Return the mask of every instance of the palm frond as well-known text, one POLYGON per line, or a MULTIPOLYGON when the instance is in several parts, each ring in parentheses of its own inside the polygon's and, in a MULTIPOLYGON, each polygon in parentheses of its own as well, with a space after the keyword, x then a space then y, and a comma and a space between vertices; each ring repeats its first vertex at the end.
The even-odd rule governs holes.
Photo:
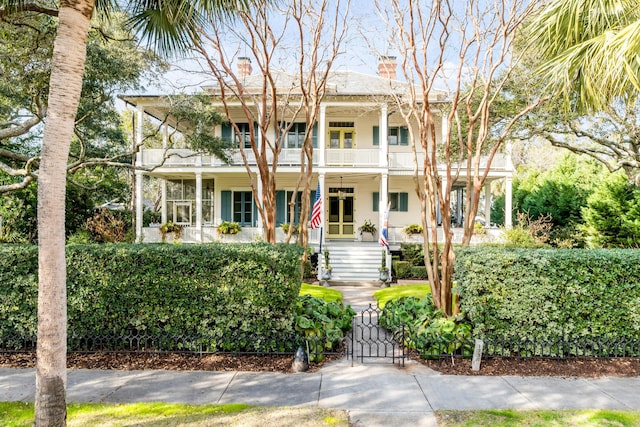
POLYGON ((242 11, 247 11, 251 4, 257 3, 257 1, 243 0, 198 0, 194 1, 182 0, 130 0, 128 6, 132 14, 129 24, 134 31, 139 32, 143 40, 147 41, 159 52, 167 54, 179 54, 181 50, 189 48, 198 38, 198 30, 204 28, 210 19, 217 20, 227 19, 242 11))
POLYGON ((640 10, 636 0, 556 0, 541 10, 527 28, 530 42, 529 48, 544 61, 538 71, 548 82, 550 91, 563 93, 568 105, 580 111, 595 111, 607 106, 617 97, 637 97, 640 87, 640 10))

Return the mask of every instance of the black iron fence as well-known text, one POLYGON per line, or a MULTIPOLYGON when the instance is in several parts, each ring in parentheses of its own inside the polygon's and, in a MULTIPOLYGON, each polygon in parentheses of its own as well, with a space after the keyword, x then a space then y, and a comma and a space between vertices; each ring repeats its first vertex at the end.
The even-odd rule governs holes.
MULTIPOLYGON (((308 336, 304 337, 296 334, 267 338, 261 335, 242 332, 230 333, 222 337, 215 338, 196 334, 150 334, 133 331, 127 334, 87 334, 83 335, 69 334, 67 341, 67 352, 82 353, 177 353, 202 355, 215 354, 256 355, 293 355, 301 345, 308 354, 311 361, 319 361, 328 355, 340 354, 344 352, 344 341, 322 335, 308 336)), ((36 352, 36 337, 16 334, 0 335, 0 353, 21 353, 36 352)))
MULTIPOLYGON (((482 357, 516 358, 521 359, 537 358, 562 360, 576 358, 640 358, 640 337, 621 337, 611 338, 605 337, 599 338, 562 336, 549 338, 491 336, 481 338, 483 343, 482 357)), ((405 345, 421 357, 427 359, 434 359, 446 357, 453 357, 472 358, 476 339, 453 339, 446 337, 433 335, 427 336, 423 335, 405 340, 405 345)))

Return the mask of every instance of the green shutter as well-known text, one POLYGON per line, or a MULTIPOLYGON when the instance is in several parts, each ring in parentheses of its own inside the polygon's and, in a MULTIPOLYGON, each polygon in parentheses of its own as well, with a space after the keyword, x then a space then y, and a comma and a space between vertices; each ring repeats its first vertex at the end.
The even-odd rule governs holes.
POLYGON ((231 142, 232 134, 232 128, 230 123, 223 123, 221 126, 221 136, 223 140, 227 142, 231 142))
POLYGON ((275 195, 276 201, 276 226, 280 226, 281 224, 285 223, 287 205, 286 196, 286 192, 282 190, 278 190, 275 195))
POLYGON ((232 191, 221 191, 221 217, 223 221, 232 221, 232 191))
POLYGON ((400 145, 408 145, 409 139, 409 134, 408 127, 404 126, 402 127, 400 127, 400 132, 399 130, 400 136, 400 145))
POLYGON ((312 134, 312 138, 313 148, 317 148, 318 146, 318 122, 314 123, 312 134))
POLYGON ((378 146, 379 144, 379 126, 373 126, 373 144, 374 146, 378 146))
POLYGON ((408 212, 408 193, 399 193, 399 211, 404 212, 408 212))
POLYGON ((373 210, 374 212, 378 212, 379 210, 379 192, 373 192, 373 210))

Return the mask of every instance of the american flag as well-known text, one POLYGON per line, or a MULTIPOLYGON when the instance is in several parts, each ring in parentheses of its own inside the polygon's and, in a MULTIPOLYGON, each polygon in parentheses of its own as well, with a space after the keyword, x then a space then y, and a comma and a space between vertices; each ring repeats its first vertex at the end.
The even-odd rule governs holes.
POLYGON ((322 200, 321 195, 320 182, 318 182, 313 206, 312 211, 310 222, 310 228, 313 229, 318 228, 321 224, 321 220, 322 200))
POLYGON ((380 233, 379 243, 383 246, 388 249, 389 248, 388 237, 388 223, 390 208, 390 203, 389 203, 385 212, 383 226, 380 233))

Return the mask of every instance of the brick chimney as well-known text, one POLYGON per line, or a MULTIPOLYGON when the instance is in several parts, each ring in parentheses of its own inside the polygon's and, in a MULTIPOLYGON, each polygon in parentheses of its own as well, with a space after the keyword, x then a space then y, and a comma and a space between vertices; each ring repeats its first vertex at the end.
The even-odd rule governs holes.
POLYGON ((394 80, 396 79, 396 70, 397 64, 395 56, 381 56, 379 60, 378 69, 378 75, 382 77, 394 80))
POLYGON ((250 76, 252 73, 252 69, 251 62, 250 58, 246 57, 238 57, 237 62, 237 64, 238 74, 240 78, 244 78, 250 76))

